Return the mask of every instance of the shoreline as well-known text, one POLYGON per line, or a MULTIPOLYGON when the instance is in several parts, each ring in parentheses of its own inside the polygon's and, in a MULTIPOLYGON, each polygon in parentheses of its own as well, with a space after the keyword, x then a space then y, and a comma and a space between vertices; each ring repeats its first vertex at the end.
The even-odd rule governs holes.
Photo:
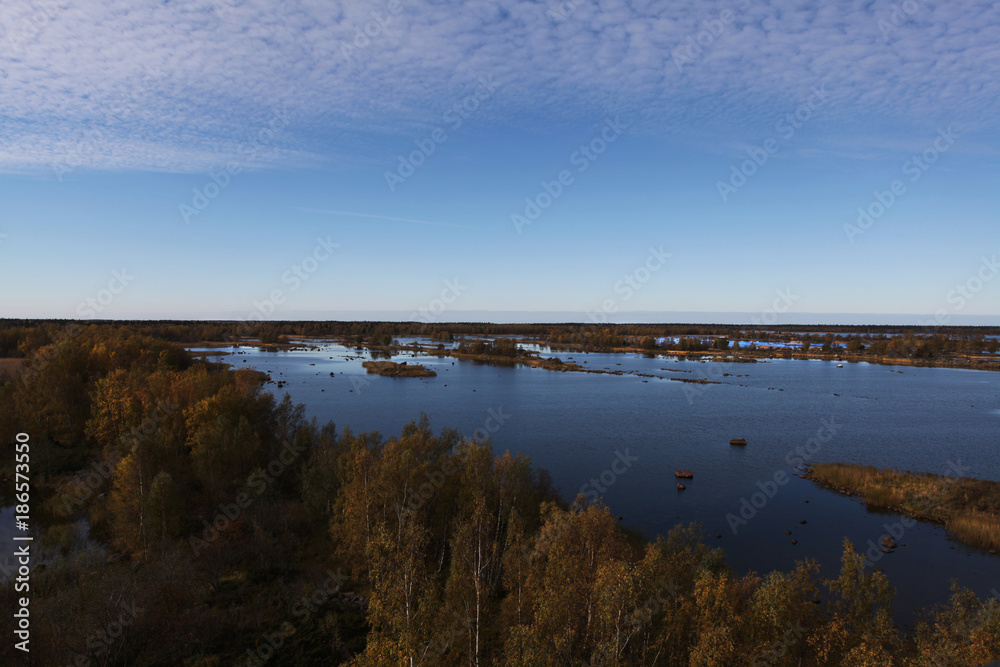
MULTIPOLYGON (((773 360, 824 361, 846 364, 859 363, 887 366, 900 366, 928 368, 946 368, 994 372, 1000 372, 1000 359, 980 356, 958 357, 945 357, 937 359, 917 359, 859 354, 839 354, 794 352, 788 348, 768 348, 764 350, 742 351, 735 355, 729 350, 703 350, 699 351, 658 349, 652 350, 639 347, 616 347, 604 350, 595 350, 572 344, 552 344, 536 339, 525 339, 517 343, 548 347, 551 352, 560 352, 608 354, 637 354, 666 359, 672 358, 695 361, 722 363, 760 363, 773 360)), ((518 356, 461 353, 454 349, 441 349, 425 345, 378 345, 367 342, 346 341, 342 336, 295 336, 295 342, 266 343, 244 340, 236 342, 214 341, 201 341, 195 344, 177 343, 185 349, 200 347, 255 347, 273 351, 282 350, 288 351, 309 348, 308 340, 334 342, 349 348, 384 350, 390 353, 409 351, 434 356, 491 363, 521 365, 563 372, 583 372, 621 375, 625 372, 589 369, 572 362, 565 362, 552 357, 542 357, 540 352, 527 352, 518 356)))
POLYGON ((815 463, 801 476, 822 487, 850 496, 859 496, 867 505, 900 513, 920 521, 940 524, 957 540, 968 546, 983 549, 994 556, 1000 551, 1000 482, 963 477, 955 477, 930 473, 916 473, 856 464, 836 463, 815 463))

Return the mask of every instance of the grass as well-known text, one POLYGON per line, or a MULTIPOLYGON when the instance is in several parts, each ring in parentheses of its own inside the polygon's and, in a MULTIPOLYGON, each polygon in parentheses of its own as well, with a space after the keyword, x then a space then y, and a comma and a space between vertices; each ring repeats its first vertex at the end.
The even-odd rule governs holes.
POLYGON ((417 364, 410 364, 405 362, 399 363, 388 361, 365 361, 362 365, 367 371, 367 372, 389 377, 430 377, 437 376, 435 372, 417 364))
POLYGON ((557 358, 544 358, 536 353, 528 353, 515 356, 505 355, 464 353, 454 350, 447 350, 449 356, 459 359, 477 361, 491 364, 512 366, 521 365, 557 371, 588 371, 590 370, 571 362, 564 362, 557 358))
POLYGON ((1000 482, 960 477, 951 477, 927 473, 914 473, 845 463, 816 463, 806 477, 825 486, 844 492, 860 495, 868 504, 906 513, 921 519, 943 523, 952 536, 964 543, 992 551, 1000 551, 1000 482))

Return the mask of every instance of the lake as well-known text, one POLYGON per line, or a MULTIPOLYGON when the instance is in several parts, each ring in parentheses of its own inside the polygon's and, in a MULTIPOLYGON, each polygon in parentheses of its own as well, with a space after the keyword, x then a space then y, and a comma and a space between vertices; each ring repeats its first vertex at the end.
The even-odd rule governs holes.
MULTIPOLYGON (((1000 374, 945 368, 920 368, 805 360, 769 360, 756 363, 705 362, 629 354, 544 353, 597 370, 621 371, 620 375, 552 371, 422 356, 418 362, 438 372, 434 378, 392 378, 370 375, 360 366, 371 354, 326 342, 314 342, 318 349, 272 352, 247 347, 212 349, 237 368, 254 367, 288 383, 283 389, 267 385, 279 398, 283 392, 307 406, 307 415, 358 431, 378 430, 385 436, 397 435, 405 424, 426 412, 434 429, 457 427, 467 436, 490 434, 495 451, 526 452, 537 466, 547 468, 565 498, 572 500, 578 492, 601 497, 626 525, 654 538, 679 522, 700 521, 710 544, 721 547, 737 572, 791 569, 796 561, 810 556, 820 562, 825 576, 836 576, 844 536, 863 552, 870 551, 897 590, 897 622, 910 626, 914 609, 947 600, 951 578, 985 596, 1000 588, 1000 558, 950 540, 942 528, 929 524, 903 525, 901 515, 869 511, 862 503, 794 476, 800 461, 838 461, 1000 480, 1000 374), (890 555, 872 549, 889 526, 902 546, 890 555), (694 475, 679 492, 674 470, 690 470, 694 475), (693 384, 670 378, 704 379, 721 384, 693 384), (747 447, 730 447, 731 438, 747 438, 747 447)), ((395 361, 414 360, 411 352, 392 356, 395 361)))

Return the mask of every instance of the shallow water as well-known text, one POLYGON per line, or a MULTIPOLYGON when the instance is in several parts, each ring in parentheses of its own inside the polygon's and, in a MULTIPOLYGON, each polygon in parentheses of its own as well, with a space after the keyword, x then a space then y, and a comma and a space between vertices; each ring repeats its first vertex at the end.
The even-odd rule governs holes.
MULTIPOLYGON (((490 434, 495 451, 522 451, 548 470, 565 497, 599 494, 624 523, 654 538, 679 522, 698 521, 738 572, 790 569, 798 558, 816 558, 827 576, 836 575, 844 536, 873 558, 897 588, 897 620, 909 625, 915 608, 947 600, 950 578, 985 595, 1000 587, 1000 559, 949 540, 941 528, 927 524, 904 526, 899 515, 870 512, 859 502, 795 477, 795 464, 804 460, 853 462, 904 469, 1000 480, 1000 374, 944 368, 916 368, 798 360, 770 360, 758 363, 721 363, 635 355, 547 353, 592 369, 622 371, 622 375, 561 372, 425 357, 417 361, 439 373, 435 378, 390 378, 368 375, 360 364, 370 353, 321 342, 316 350, 262 352, 254 348, 222 349, 236 354, 222 358, 237 367, 254 367, 288 383, 283 389, 269 388, 306 404, 309 415, 360 431, 379 430, 385 436, 397 435, 404 424, 426 412, 434 428, 457 427, 468 436, 490 434), (888 555, 872 549, 889 527, 903 546, 888 555), (677 491, 676 469, 693 471, 684 491, 677 491), (722 384, 691 384, 669 378, 703 378, 722 384), (747 447, 730 447, 730 438, 747 438, 747 447)), ((414 358, 409 353, 391 357, 398 361, 414 358)))

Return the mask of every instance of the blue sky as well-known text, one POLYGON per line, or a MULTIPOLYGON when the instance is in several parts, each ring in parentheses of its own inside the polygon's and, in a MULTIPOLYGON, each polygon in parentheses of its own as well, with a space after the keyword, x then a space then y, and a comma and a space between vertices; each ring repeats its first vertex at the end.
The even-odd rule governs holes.
POLYGON ((540 2, 268 2, 253 0, 186 2, 7 1, 0 23, 0 317, 391 318, 395 319, 814 321, 1000 323, 998 112, 1000 97, 1000 8, 989 2, 594 1, 540 2))

